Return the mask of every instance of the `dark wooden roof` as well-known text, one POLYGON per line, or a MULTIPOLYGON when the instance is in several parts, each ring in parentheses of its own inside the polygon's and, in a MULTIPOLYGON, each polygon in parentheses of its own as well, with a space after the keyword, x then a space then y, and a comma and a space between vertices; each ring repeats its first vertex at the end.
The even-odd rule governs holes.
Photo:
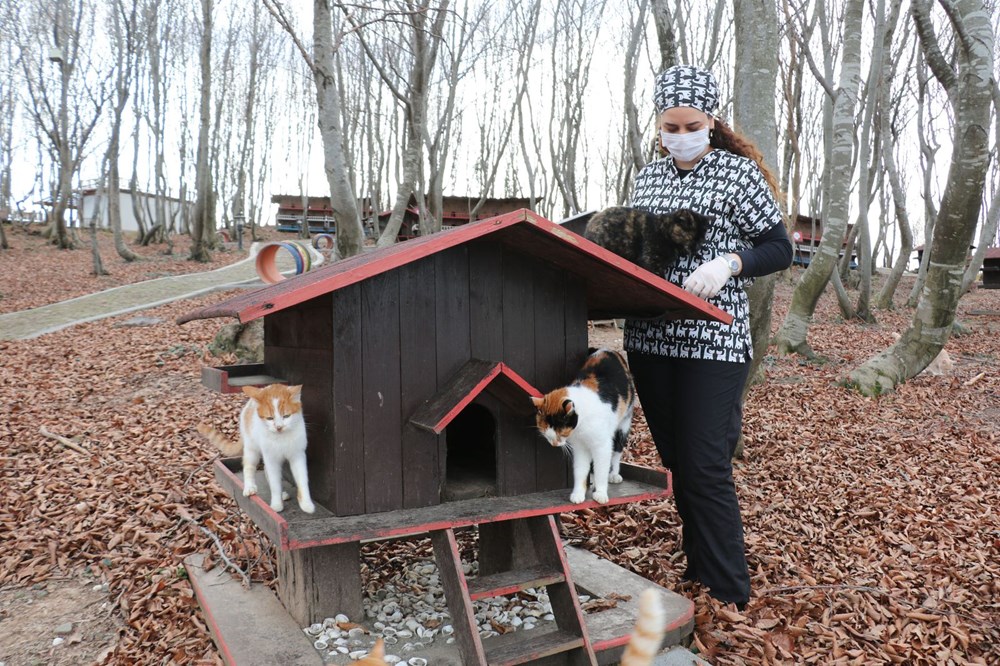
POLYGON ((243 293, 216 304, 201 308, 180 317, 178 323, 201 319, 228 316, 237 318, 244 323, 337 290, 453 247, 479 240, 498 242, 521 254, 549 263, 578 279, 586 294, 589 319, 602 319, 628 317, 713 319, 729 323, 733 320, 728 313, 684 291, 680 288, 526 209, 483 220, 354 256, 254 291, 243 293))

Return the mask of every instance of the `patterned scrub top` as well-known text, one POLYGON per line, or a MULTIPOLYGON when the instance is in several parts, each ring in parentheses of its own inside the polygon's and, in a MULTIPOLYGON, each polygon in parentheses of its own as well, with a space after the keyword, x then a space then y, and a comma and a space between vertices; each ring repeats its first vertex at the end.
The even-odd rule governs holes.
MULTIPOLYGON (((671 157, 667 157, 647 164, 637 175, 631 205, 660 215, 683 207, 704 214, 713 220, 703 243, 696 253, 682 255, 664 274, 665 279, 678 286, 700 265, 722 254, 741 252, 752 248, 751 240, 782 222, 782 214, 760 170, 754 161, 722 149, 713 149, 698 161, 691 172, 681 179, 671 157)), ((753 280, 737 276, 729 280, 718 294, 708 301, 732 315, 734 320, 730 326, 714 321, 688 320, 627 320, 624 334, 624 347, 627 351, 679 358, 687 358, 744 363, 752 357, 752 344, 749 323, 749 304, 745 290, 753 280)))

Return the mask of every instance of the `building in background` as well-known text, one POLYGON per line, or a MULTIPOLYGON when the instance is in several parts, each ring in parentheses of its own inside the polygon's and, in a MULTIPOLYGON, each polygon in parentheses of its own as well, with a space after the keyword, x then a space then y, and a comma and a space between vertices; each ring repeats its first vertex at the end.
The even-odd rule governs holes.
MULTIPOLYGON (((99 191, 95 188, 87 188, 75 193, 72 203, 73 208, 80 207, 79 214, 71 213, 71 226, 88 226, 96 213, 99 228, 106 228, 110 226, 108 215, 108 192, 104 190, 99 191)), ((121 229, 125 232, 139 232, 135 208, 137 205, 147 230, 154 224, 157 198, 154 194, 137 191, 133 202, 132 190, 120 189, 119 194, 121 217, 121 229)), ((183 223, 192 216, 195 204, 191 201, 183 201, 175 197, 162 196, 168 223, 173 220, 175 229, 184 230, 187 226, 183 223), (183 215, 187 207, 187 216, 183 215)))

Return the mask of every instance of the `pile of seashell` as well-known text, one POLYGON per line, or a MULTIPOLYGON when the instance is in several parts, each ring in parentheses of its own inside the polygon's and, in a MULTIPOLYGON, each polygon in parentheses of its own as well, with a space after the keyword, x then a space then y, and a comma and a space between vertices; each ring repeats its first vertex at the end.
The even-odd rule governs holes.
MULTIPOLYGON (((314 641, 314 647, 330 659, 346 656, 353 661, 365 657, 378 638, 384 639, 387 663, 411 666, 427 666, 427 658, 413 655, 443 640, 445 644, 454 644, 455 638, 436 565, 430 561, 410 562, 375 592, 364 599, 365 613, 373 631, 369 633, 344 615, 328 618, 321 624, 314 624, 304 630, 314 641)), ((499 597, 475 601, 473 606, 481 637, 486 638, 519 630, 530 630, 542 623, 554 620, 545 589, 530 589, 510 597, 499 597)), ((478 565, 463 563, 464 573, 468 576, 475 575, 478 565)), ((580 596, 581 601, 587 601, 590 597, 580 596)))

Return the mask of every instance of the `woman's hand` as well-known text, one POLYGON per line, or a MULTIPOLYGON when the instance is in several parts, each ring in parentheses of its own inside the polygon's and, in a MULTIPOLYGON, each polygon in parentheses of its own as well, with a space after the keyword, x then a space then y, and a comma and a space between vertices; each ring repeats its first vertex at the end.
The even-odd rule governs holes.
POLYGON ((708 299, 716 296, 725 284, 733 275, 728 257, 721 255, 700 265, 683 283, 683 289, 702 299, 708 299))

